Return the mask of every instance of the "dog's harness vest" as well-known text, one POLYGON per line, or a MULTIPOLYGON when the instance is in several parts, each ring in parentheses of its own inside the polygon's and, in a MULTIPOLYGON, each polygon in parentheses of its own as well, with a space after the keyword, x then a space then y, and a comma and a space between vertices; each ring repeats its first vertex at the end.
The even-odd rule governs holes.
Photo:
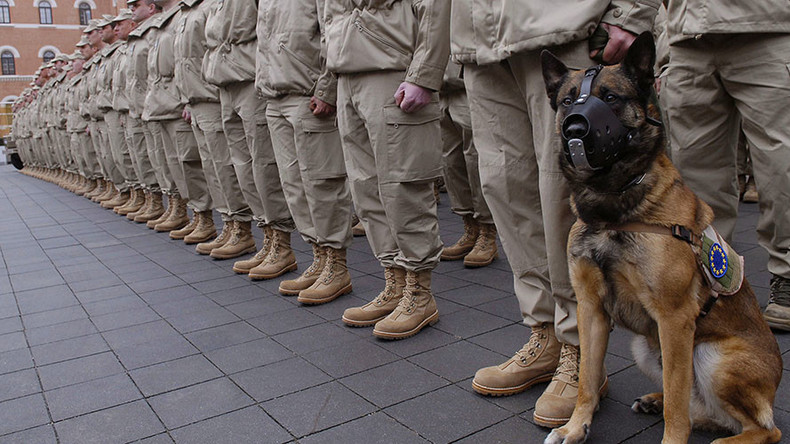
POLYGON ((698 266, 707 280, 711 295, 700 310, 700 317, 706 316, 717 302, 719 295, 732 295, 738 292, 742 285, 744 277, 744 260, 721 236, 710 224, 699 236, 680 224, 670 227, 634 222, 616 226, 608 226, 607 229, 618 231, 635 232, 642 232, 669 235, 688 243, 696 254, 698 266))

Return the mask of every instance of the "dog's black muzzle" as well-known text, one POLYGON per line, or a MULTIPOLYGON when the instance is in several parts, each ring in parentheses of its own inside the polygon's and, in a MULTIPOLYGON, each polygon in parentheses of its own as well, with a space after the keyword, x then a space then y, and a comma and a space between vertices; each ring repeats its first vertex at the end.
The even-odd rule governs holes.
POLYGON ((631 130, 625 127, 607 104, 591 94, 592 82, 603 67, 599 65, 588 69, 585 73, 579 96, 571 106, 562 124, 561 133, 563 139, 564 153, 569 163, 576 169, 598 170, 606 168, 615 163, 632 137, 631 130))

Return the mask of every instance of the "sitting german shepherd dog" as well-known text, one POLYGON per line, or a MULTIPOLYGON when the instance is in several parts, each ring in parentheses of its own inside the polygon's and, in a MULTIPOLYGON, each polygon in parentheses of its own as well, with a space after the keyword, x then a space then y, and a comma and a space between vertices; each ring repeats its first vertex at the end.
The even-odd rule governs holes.
POLYGON ((568 253, 571 280, 578 299, 578 322, 581 350, 579 393, 575 409, 568 424, 551 432, 544 442, 554 444, 584 443, 600 400, 598 389, 604 380, 604 358, 613 321, 637 334, 632 347, 639 367, 663 387, 664 392, 648 394, 636 400, 632 407, 635 412, 663 413, 665 422, 663 443, 686 443, 693 425, 722 428, 736 435, 715 443, 777 443, 782 436, 773 419, 773 403, 782 372, 782 362, 776 340, 763 319, 753 291, 742 278, 742 260, 710 226, 714 212, 687 187, 665 153, 665 137, 657 107, 651 103, 655 46, 651 33, 644 33, 635 40, 622 64, 573 72, 549 52, 542 53, 543 74, 550 102, 557 113, 557 128, 563 141, 561 159, 563 172, 571 187, 571 205, 577 220, 569 234, 568 253))

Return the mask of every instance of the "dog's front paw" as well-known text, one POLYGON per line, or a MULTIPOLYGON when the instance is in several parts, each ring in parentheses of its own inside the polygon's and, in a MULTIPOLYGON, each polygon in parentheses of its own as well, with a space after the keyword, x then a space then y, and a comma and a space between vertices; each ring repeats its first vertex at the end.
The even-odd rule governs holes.
POLYGON ((585 423, 581 429, 582 430, 573 431, 569 430, 567 426, 552 430, 552 431, 544 441, 544 444, 580 444, 586 442, 589 432, 589 426, 585 423))
POLYGON ((637 413, 660 414, 663 412, 663 393, 652 393, 643 396, 635 400, 631 407, 633 411, 637 413))

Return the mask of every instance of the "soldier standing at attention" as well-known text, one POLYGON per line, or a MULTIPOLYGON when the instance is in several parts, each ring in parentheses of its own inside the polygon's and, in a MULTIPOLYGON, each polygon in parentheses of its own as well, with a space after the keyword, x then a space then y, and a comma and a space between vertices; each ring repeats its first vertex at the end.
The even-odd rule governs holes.
POLYGON ((370 0, 366 2, 327 0, 326 8, 327 67, 338 76, 337 108, 339 128, 355 207, 364 225, 372 250, 385 270, 385 288, 374 300, 363 306, 347 309, 341 319, 350 326, 375 326, 373 334, 381 338, 396 339, 414 335, 427 325, 438 321, 438 311, 431 290, 431 272, 438 264, 442 250, 433 188, 434 182, 441 174, 441 140, 438 95, 449 54, 449 24, 450 2, 443 0, 370 0))
POLYGON ((336 77, 327 71, 322 44, 322 21, 324 0, 263 0, 259 3, 258 20, 258 55, 256 87, 268 100, 266 114, 283 189, 296 226, 303 238, 313 248, 313 262, 299 278, 280 282, 279 291, 286 295, 298 295, 298 301, 307 304, 325 303, 351 291, 351 278, 346 265, 346 250, 351 244, 351 196, 335 117, 336 77))

